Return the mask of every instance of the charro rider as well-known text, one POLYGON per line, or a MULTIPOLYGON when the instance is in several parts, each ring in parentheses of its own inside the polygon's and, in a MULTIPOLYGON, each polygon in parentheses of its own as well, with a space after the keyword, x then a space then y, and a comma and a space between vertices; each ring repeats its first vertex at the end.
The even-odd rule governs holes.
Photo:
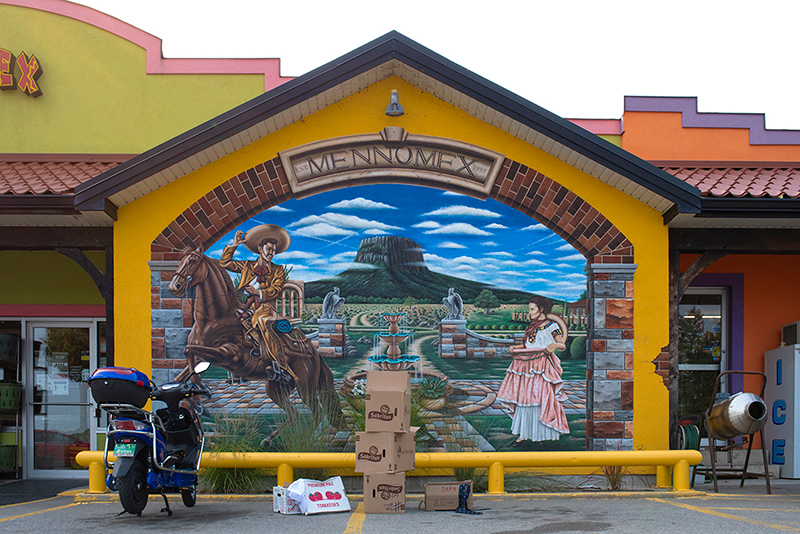
POLYGON ((288 249, 291 240, 287 232, 277 225, 263 224, 250 229, 246 233, 238 230, 232 244, 225 247, 221 256, 220 265, 229 271, 241 274, 237 290, 243 290, 251 296, 247 302, 247 306, 252 312, 251 327, 256 329, 260 337, 259 343, 263 358, 270 357, 282 368, 290 373, 291 371, 278 348, 278 342, 275 334, 270 327, 275 321, 277 317, 275 302, 282 292, 286 281, 284 266, 272 263, 272 258, 288 249), (232 259, 239 244, 243 244, 252 252, 258 254, 258 259, 239 261, 232 259), (257 282, 257 289, 252 283, 257 282))

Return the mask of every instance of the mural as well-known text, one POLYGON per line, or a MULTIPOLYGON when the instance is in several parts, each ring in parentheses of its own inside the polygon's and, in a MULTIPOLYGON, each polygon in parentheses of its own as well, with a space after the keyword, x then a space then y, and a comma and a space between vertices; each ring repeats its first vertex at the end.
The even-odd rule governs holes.
POLYGON ((412 374, 414 425, 419 425, 418 448, 431 451, 570 450, 586 448, 586 274, 586 259, 558 235, 527 216, 500 203, 417 186, 377 185, 352 187, 285 202, 248 220, 208 249, 185 250, 177 268, 161 277, 162 298, 182 299, 181 310, 192 319, 166 334, 168 356, 182 352, 191 367, 198 359, 210 361, 218 371, 203 376, 216 393, 208 413, 247 414, 261 430, 261 447, 300 450, 301 444, 289 443, 290 430, 299 421, 313 421, 315 447, 336 452, 353 450, 352 431, 363 428, 364 373, 370 369, 408 369, 412 374))

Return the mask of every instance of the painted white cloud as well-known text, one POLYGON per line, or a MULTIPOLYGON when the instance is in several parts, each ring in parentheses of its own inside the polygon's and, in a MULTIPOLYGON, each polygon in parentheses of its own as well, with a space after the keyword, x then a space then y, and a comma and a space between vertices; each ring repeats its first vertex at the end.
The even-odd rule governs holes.
POLYGON ((584 274, 574 273, 570 273, 565 275, 564 274, 564 278, 578 280, 576 279, 586 280, 586 276, 584 274))
POLYGON ((508 252, 504 251, 498 251, 496 252, 489 252, 485 254, 498 257, 514 257, 514 255, 508 252))
POLYGON ((539 256, 546 255, 544 252, 537 250, 529 252, 525 255, 535 255, 539 256))
POLYGON ((345 237, 357 235, 357 232, 337 227, 327 223, 319 223, 294 230, 293 233, 301 236, 314 238, 321 237, 340 236, 345 237))
POLYGON ((424 257, 425 261, 431 262, 442 261, 449 261, 448 259, 438 255, 430 253, 424 253, 424 257))
POLYGON ((329 261, 336 263, 345 262, 349 262, 355 259, 356 255, 356 251, 348 251, 339 253, 329 258, 329 261))
POLYGON ((508 229, 508 227, 498 223, 491 223, 491 224, 484 226, 484 228, 489 229, 508 229))
POLYGON ((568 244, 566 244, 556 248, 555 250, 560 251, 573 251, 574 249, 575 248, 568 244))
POLYGON ((465 249, 468 248, 464 245, 457 243, 449 241, 439 243, 438 248, 453 249, 465 249))
POLYGON ((365 231, 364 234, 369 235, 387 235, 390 233, 385 230, 381 229, 374 228, 365 231))
POLYGON ((332 209, 353 209, 376 210, 383 210, 385 209, 394 210, 399 208, 380 202, 377 202, 360 197, 349 200, 344 200, 327 206, 332 209))
POLYGON ((289 227, 302 227, 320 224, 328 224, 343 229, 355 229, 360 230, 379 229, 387 231, 397 230, 401 230, 402 228, 385 224, 378 221, 373 221, 354 216, 335 213, 327 213, 320 216, 314 215, 305 217, 297 221, 290 224, 289 227))
POLYGON ((493 241, 488 241, 480 243, 482 246, 495 247, 499 246, 499 244, 493 241))
POLYGON ((314 260, 318 259, 322 257, 320 254, 302 251, 290 250, 279 254, 280 259, 289 259, 310 260, 314 260))
POLYGON ((533 266, 543 266, 547 264, 539 260, 535 259, 531 259, 529 260, 522 261, 506 260, 499 263, 504 266, 514 267, 533 266))
POLYGON ((555 261, 585 261, 586 259, 583 255, 578 253, 579 254, 575 254, 559 258, 555 261))
POLYGON ((465 256, 460 256, 449 260, 455 263, 464 264, 479 265, 483 262, 473 257, 465 256))
POLYGON ((277 205, 271 207, 264 211, 278 213, 288 213, 294 211, 279 205, 277 205))
POLYGON ((442 234, 465 235, 490 236, 492 234, 467 223, 455 223, 442 226, 439 228, 425 232, 427 234, 442 234))
POLYGON ((433 221, 425 221, 414 225, 413 224, 413 228, 425 228, 432 229, 439 228, 442 226, 440 223, 433 221))
POLYGON ((479 217, 498 218, 503 217, 499 214, 489 210, 474 208, 466 206, 451 206, 447 207, 441 208, 422 215, 425 216, 462 216, 479 217))
POLYGON ((542 224, 541 223, 537 223, 537 224, 525 227, 520 229, 520 231, 531 231, 548 230, 548 228, 542 224))

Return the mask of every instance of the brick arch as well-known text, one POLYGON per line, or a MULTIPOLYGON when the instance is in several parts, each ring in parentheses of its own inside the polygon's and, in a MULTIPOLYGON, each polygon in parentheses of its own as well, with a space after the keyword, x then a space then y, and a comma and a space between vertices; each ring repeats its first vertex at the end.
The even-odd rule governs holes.
MULTIPOLYGON (((588 450, 633 450, 633 353, 634 251, 632 243, 603 215, 582 198, 544 174, 507 158, 488 196, 530 216, 563 238, 587 258, 587 334, 586 429, 588 450)), ((157 321, 167 325, 181 322, 183 329, 191 327, 191 305, 188 300, 172 298, 163 290, 184 248, 203 245, 207 248, 237 226, 268 208, 295 198, 279 158, 275 158, 235 176, 206 194, 177 217, 151 244, 153 328, 153 370, 162 382, 169 380, 186 365, 181 354, 170 350, 171 335, 157 321)), ((454 184, 421 181, 410 178, 387 177, 386 183, 402 183, 442 188, 469 195, 477 193, 454 184)), ((375 180, 352 179, 339 182, 326 188, 374 184, 375 180)), ((327 190, 321 188, 304 193, 315 194, 327 190)))
MULTIPOLYGON (((522 164, 506 159, 501 171, 494 184, 490 197, 528 215, 543 224, 571 244, 592 263, 633 263, 633 246, 620 230, 587 202, 565 187, 543 174, 522 164)), ((174 255, 188 246, 195 247, 202 244, 208 247, 235 227, 268 208, 294 198, 280 160, 276 157, 236 176, 211 191, 189 207, 154 240, 151 251, 153 260, 174 259, 174 255)), ((353 186, 361 183, 340 182, 336 185, 353 186)), ((428 184, 440 188, 441 184, 428 184)))

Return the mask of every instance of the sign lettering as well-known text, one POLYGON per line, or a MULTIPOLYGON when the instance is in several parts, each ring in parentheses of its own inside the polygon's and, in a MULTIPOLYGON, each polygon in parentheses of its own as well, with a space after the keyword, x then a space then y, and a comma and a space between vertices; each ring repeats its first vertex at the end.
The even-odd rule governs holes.
POLYGON ((488 195, 503 162, 504 156, 473 145, 450 139, 409 134, 399 127, 389 127, 376 134, 368 134, 325 140, 282 152, 280 156, 292 189, 296 193, 314 189, 345 178, 365 179, 379 176, 417 179, 424 178, 474 190, 488 195))
POLYGON ((0 48, 0 90, 14 90, 19 89, 29 96, 36 98, 43 94, 38 81, 43 72, 39 61, 35 54, 29 56, 23 51, 17 57, 8 50, 0 48))

